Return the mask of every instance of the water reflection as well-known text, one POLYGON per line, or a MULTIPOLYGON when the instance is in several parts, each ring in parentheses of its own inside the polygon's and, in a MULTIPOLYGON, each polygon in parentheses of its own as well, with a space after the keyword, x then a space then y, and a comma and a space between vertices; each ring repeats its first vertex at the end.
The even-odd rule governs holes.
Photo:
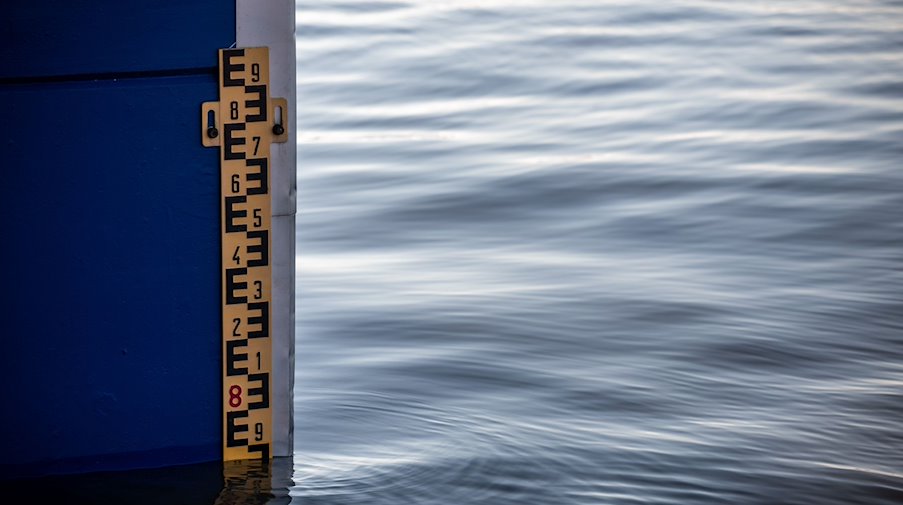
POLYGON ((215 502, 216 505, 283 505, 292 502, 288 492, 293 483, 291 478, 292 472, 292 458, 275 458, 265 462, 257 460, 233 461, 223 463, 223 473, 224 483, 221 491, 215 502))
POLYGON ((0 494, 5 497, 37 497, 36 502, 64 503, 68 505, 126 503, 130 505, 282 505, 290 503, 289 489, 292 485, 292 458, 275 458, 266 465, 258 461, 220 462, 142 470, 42 477, 0 483, 0 494))

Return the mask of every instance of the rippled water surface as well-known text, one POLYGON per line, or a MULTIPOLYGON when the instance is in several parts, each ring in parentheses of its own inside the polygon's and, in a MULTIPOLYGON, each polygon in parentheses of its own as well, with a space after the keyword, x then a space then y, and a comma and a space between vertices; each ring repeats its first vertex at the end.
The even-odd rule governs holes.
POLYGON ((292 501, 313 504, 903 504, 903 2, 846 0, 735 2, 707 1, 325 0, 298 4, 299 174, 296 433, 292 501))

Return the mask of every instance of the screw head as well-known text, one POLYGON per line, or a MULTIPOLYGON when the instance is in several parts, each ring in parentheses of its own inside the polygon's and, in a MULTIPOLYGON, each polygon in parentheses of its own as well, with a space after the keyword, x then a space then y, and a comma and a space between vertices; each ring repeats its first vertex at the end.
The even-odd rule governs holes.
POLYGON ((213 127, 209 127, 206 131, 207 136, 212 139, 218 137, 218 132, 217 128, 213 127))
POLYGON ((280 124, 275 124, 273 127, 273 133, 277 135, 282 135, 285 131, 282 125, 280 124))

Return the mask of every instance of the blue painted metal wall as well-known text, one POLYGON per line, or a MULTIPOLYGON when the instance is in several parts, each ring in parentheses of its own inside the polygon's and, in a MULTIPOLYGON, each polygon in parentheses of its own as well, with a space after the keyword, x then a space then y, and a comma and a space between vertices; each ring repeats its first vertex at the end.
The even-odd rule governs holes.
POLYGON ((207 68, 211 66, 210 51, 231 45, 235 40, 235 0, 5 0, 0 18, 0 34, 4 43, 0 46, 0 59, 3 63, 0 78, 138 72, 152 72, 207 68))
POLYGON ((48 473, 133 468, 214 460, 221 456, 220 371, 218 151, 200 145, 200 103, 217 99, 216 49, 230 46, 236 37, 234 0, 49 1, 17 0, 4 3, 4 17, 0 18, 0 143, 3 180, 0 186, 0 217, 4 223, 2 313, 4 407, 0 422, 5 439, 0 456, 0 478, 48 473))

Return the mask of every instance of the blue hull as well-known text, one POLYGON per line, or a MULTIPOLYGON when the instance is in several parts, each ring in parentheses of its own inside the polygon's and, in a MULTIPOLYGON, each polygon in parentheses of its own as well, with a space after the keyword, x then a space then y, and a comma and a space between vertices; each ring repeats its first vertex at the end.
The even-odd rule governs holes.
POLYGON ((4 386, 5 407, 0 427, 7 436, 1 462, 4 477, 151 467, 212 461, 221 458, 221 353, 218 153, 200 144, 200 103, 217 99, 216 49, 235 43, 235 1, 198 0, 119 2, 36 2, 17 0, 5 7, 0 23, 2 66, 0 77, 3 128, 4 180, 0 192, 7 233, 3 249, 6 280, 3 296, 4 386))

